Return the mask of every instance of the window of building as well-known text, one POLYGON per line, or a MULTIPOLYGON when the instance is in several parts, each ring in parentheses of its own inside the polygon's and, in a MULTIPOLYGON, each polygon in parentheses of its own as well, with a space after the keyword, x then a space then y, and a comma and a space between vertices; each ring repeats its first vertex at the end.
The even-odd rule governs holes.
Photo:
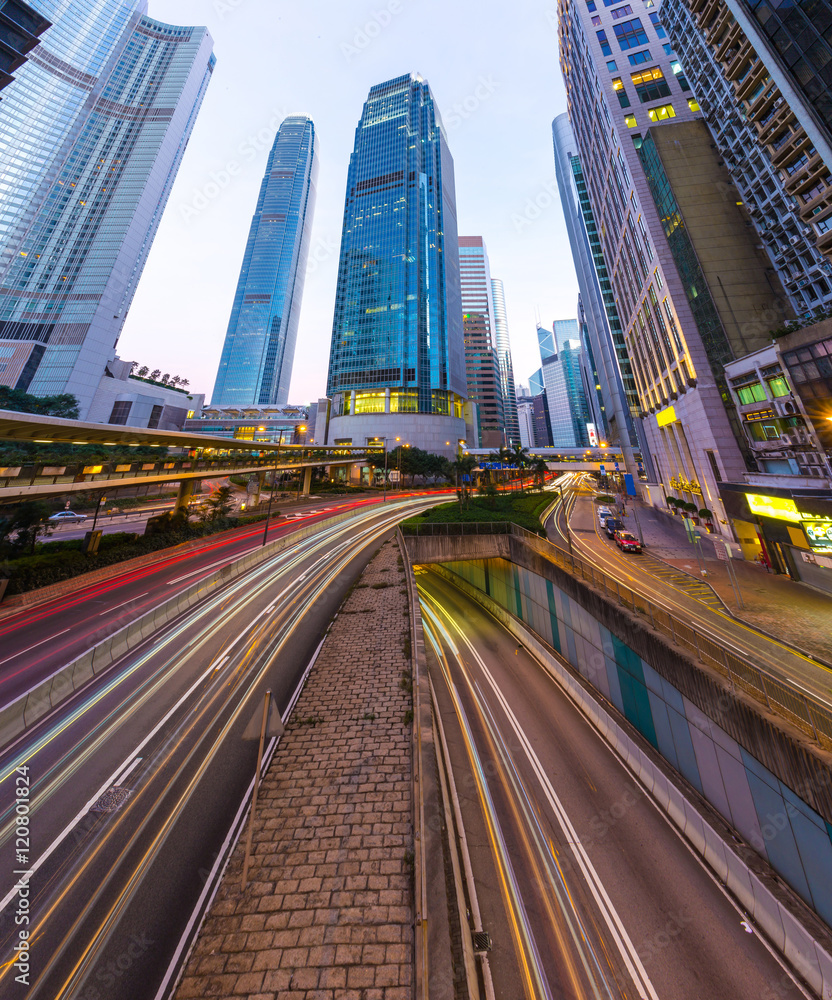
POLYGON ((617 67, 615 60, 611 60, 606 63, 607 69, 611 72, 617 72, 617 67))
POLYGON ((766 401, 767 397, 763 385, 758 381, 751 384, 735 389, 738 398, 741 405, 749 405, 753 403, 766 401))
POLYGON ((804 152, 794 160, 789 163, 783 168, 789 175, 793 175, 795 173, 809 162, 809 157, 806 152, 804 152))
POLYGON ((673 104, 668 104, 649 109, 648 114, 651 121, 656 122, 658 121, 676 117, 676 113, 673 104))
POLYGON ((622 7, 615 9, 611 11, 612 19, 616 20, 628 15, 632 14, 632 8, 629 4, 622 7))
POLYGON ((122 425, 126 425, 132 406, 132 401, 117 401, 114 405, 109 420, 109 424, 122 425))
POLYGON ((625 123, 628 128, 633 128, 637 126, 637 122, 635 114, 630 113, 625 116, 625 123))
POLYGON ((612 81, 613 88, 618 98, 620 106, 624 108, 630 107, 630 101, 628 97, 621 78, 614 78, 612 81))
POLYGON ((641 103, 645 103, 663 98, 672 94, 660 66, 654 66, 647 69, 631 74, 631 79, 641 103))
POLYGON ((596 6, 595 0, 587 0, 587 7, 590 12, 593 12, 597 9, 596 6))
POLYGON ((642 25, 640 18, 635 18, 628 21, 622 22, 613 26, 620 48, 622 51, 648 44, 649 39, 642 25))
POLYGON ((815 220, 814 224, 819 233, 825 233, 832 228, 832 214, 821 220, 815 220))
POLYGON ((593 26, 600 26, 601 22, 601 19, 599 15, 595 15, 591 18, 591 22, 593 26))
POLYGON ((766 380, 770 392, 773 398, 777 398, 790 395, 790 388, 785 376, 781 375, 766 380))
POLYGON ((631 65, 635 66, 647 63, 652 61, 652 57, 649 48, 635 53, 628 54, 628 59, 631 65))
POLYGON ((148 425, 149 430, 158 428, 159 424, 164 408, 162 405, 153 405, 148 425))
POLYGON ((667 36, 664 28, 661 26, 659 14, 655 12, 650 12, 649 17, 654 27, 659 38, 666 38, 667 36))
POLYGON ((604 56, 612 56, 612 51, 604 30, 598 30, 596 35, 601 46, 602 52, 604 56))
POLYGON ((700 111, 700 106, 695 98, 689 98, 688 103, 689 111, 696 112, 700 111))
POLYGON ((672 45, 666 43, 662 45, 666 55, 672 55, 674 51, 672 45))
POLYGON ((670 64, 672 70, 682 90, 686 91, 690 90, 690 86, 685 76, 680 63, 677 59, 673 59, 670 64))

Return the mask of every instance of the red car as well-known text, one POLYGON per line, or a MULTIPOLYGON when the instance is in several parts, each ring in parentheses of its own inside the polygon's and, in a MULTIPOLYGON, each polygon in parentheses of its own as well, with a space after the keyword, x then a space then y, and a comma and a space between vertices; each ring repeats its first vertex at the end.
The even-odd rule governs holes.
POLYGON ((614 535, 614 539, 618 547, 624 551, 629 551, 639 553, 642 551, 642 545, 638 538, 630 532, 625 530, 617 530, 614 535))

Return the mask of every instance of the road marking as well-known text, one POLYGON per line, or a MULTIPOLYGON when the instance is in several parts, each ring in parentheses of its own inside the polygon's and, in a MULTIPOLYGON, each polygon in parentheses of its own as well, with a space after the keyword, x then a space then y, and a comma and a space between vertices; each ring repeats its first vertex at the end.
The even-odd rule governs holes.
POLYGON ((136 601, 149 594, 149 592, 145 592, 144 594, 140 595, 122 603, 114 607, 108 609, 100 613, 99 612, 99 617, 105 615, 136 601))
POLYGON ((167 583, 167 586, 171 586, 198 574, 204 572, 221 565, 229 564, 230 560, 226 558, 218 561, 179 577, 167 583))
POLYGON ((230 658, 229 654, 226 654, 212 664, 208 671, 214 672, 218 671, 223 664, 230 658))
POLYGON ((136 769, 141 762, 143 758, 137 757, 129 767, 118 778, 114 783, 114 787, 120 787, 131 773, 136 769))
POLYGON ((68 628, 52 635, 48 638, 43 640, 0 661, 0 665, 10 661, 48 642, 50 642, 59 636, 65 634, 71 630, 68 628))

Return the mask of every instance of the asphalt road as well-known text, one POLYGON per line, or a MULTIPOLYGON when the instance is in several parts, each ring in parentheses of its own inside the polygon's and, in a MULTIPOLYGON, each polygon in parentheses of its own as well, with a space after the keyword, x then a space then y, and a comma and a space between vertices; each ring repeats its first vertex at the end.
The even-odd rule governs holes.
MULTIPOLYGON (((176 548, 160 554, 158 561, 89 586, 80 585, 78 590, 66 596, 0 618, 0 707, 8 704, 93 646, 158 604, 262 544, 264 526, 263 522, 205 539, 199 550, 176 548)), ((271 523, 268 533, 269 541, 281 537, 300 527, 352 510, 358 511, 380 505, 380 499, 370 498, 325 500, 280 509, 283 517, 271 523)), ((387 504, 402 502, 397 498, 387 504)))
POLYGON ((447 734, 484 924, 493 941, 490 962, 496 997, 594 1000, 642 997, 651 1000, 755 1000, 778 997, 788 1000, 805 995, 772 955, 750 921, 733 906, 615 756, 535 660, 490 616, 440 577, 426 571, 418 575, 430 669, 447 734))
POLYGON ((275 557, 182 616, 58 708, 0 756, 0 997, 33 1000, 154 1000, 191 918, 209 873, 247 797, 254 771, 257 743, 243 740, 243 731, 260 712, 265 688, 272 689, 282 715, 349 584, 404 512, 399 507, 373 505, 354 520, 325 529, 275 557), (14 955, 22 896, 15 886, 15 871, 31 869, 25 912, 30 940, 29 983, 17 982, 14 955), (21 776, 30 782, 29 842, 20 844, 14 822, 15 786, 21 776))
MULTIPOLYGON (((822 701, 832 704, 832 671, 815 660, 735 619, 724 611, 718 602, 709 599, 706 603, 687 592, 688 583, 681 572, 674 574, 683 580, 677 585, 664 574, 665 566, 649 556, 623 552, 601 531, 589 498, 579 498, 573 493, 566 493, 571 539, 576 555, 695 627, 702 634, 710 636, 770 673, 787 679, 822 701), (665 579, 652 574, 658 568, 665 579)), ((562 549, 568 549, 568 536, 562 508, 560 503, 545 525, 550 539, 562 549)))

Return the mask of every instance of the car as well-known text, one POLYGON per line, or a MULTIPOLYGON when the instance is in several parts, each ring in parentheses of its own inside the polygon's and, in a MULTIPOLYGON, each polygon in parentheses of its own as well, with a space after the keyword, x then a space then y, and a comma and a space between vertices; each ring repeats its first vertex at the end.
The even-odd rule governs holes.
POLYGON ((617 530, 614 535, 614 539, 618 547, 624 551, 642 553, 642 545, 638 537, 626 530, 617 530))
POLYGON ((623 530, 625 529, 625 523, 620 519, 615 516, 608 518, 604 524, 604 528, 609 538, 614 538, 616 531, 623 530))
POLYGON ((77 514, 69 510, 65 510, 52 515, 47 519, 51 522, 62 523, 71 523, 82 522, 87 519, 87 515, 81 514, 77 514))
POLYGON ((613 517, 613 512, 609 508, 604 506, 598 509, 598 518, 600 523, 603 528, 607 519, 613 517))

